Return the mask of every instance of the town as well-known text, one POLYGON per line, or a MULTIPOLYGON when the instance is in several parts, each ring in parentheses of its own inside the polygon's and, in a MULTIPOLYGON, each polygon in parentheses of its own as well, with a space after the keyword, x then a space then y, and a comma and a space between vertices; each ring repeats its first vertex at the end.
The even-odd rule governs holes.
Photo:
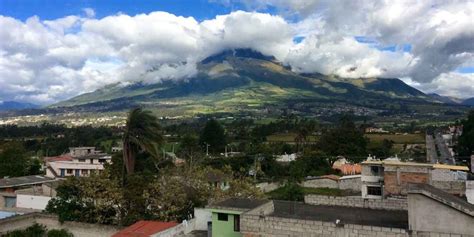
POLYGON ((474 237, 474 0, 389 0, 71 0, 0 0, 0 237, 474 237))
POLYGON ((336 123, 329 125, 313 120, 290 116, 270 121, 201 119, 162 126, 159 119, 146 110, 134 109, 129 112, 125 125, 101 127, 84 126, 72 127, 50 124, 27 126, 5 125, 1 127, 0 172, 0 232, 7 236, 26 235, 28 231, 58 232, 68 236, 160 236, 428 236, 447 234, 463 236, 473 235, 474 205, 474 162, 472 134, 474 130, 474 110, 466 118, 441 127, 413 127, 396 130, 374 126, 363 121, 354 121, 352 114, 342 114, 336 123))

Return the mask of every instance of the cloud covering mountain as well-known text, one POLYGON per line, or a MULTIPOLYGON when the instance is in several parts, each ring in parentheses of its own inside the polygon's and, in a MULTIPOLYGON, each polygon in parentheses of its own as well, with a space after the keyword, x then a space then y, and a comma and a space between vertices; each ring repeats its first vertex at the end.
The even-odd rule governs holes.
POLYGON ((474 3, 470 1, 377 1, 373 0, 305 1, 292 0, 236 1, 229 0, 221 3, 230 6, 238 2, 246 4, 249 8, 264 12, 271 8, 277 9, 274 14, 245 11, 236 11, 210 19, 199 21, 191 17, 183 17, 165 12, 155 12, 131 16, 121 13, 97 19, 92 9, 85 9, 83 13, 52 20, 42 20, 34 16, 24 21, 6 16, 0 17, 0 100, 18 100, 44 104, 58 101, 117 82, 126 83, 139 81, 154 83, 166 79, 185 79, 197 73, 196 64, 204 58, 229 48, 252 48, 268 55, 274 55, 276 59, 290 66, 297 72, 318 72, 352 78, 365 77, 398 77, 427 92, 435 92, 445 95, 467 97, 474 95, 474 74, 457 72, 459 67, 473 67, 474 60, 474 3))

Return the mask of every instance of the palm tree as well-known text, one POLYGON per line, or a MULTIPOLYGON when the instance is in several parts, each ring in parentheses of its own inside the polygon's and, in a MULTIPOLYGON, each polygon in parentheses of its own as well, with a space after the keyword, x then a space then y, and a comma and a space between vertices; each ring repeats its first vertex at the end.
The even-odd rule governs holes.
POLYGON ((145 111, 140 108, 135 108, 130 111, 127 118, 125 130, 123 138, 123 157, 126 170, 128 174, 133 174, 135 166, 135 158, 137 153, 141 151, 148 151, 151 155, 156 156, 156 145, 162 143, 162 137, 160 133, 161 128, 155 116, 149 111, 145 111))

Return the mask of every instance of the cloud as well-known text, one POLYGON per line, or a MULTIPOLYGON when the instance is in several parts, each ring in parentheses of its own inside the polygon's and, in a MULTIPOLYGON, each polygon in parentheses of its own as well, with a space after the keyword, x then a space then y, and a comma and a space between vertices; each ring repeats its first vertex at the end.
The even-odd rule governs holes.
POLYGON ((0 16, 0 41, 9 43, 0 45, 0 86, 8 89, 0 91, 0 98, 31 101, 38 103, 50 103, 100 88, 107 84, 119 82, 136 82, 155 83, 165 79, 183 79, 197 74, 196 63, 210 55, 229 48, 250 47, 268 54, 276 55, 283 60, 292 44, 292 28, 282 17, 266 14, 237 11, 227 15, 218 16, 214 19, 200 22, 191 17, 181 17, 165 12, 155 12, 133 16, 122 14, 114 15, 99 19, 71 16, 49 21, 42 21, 37 17, 28 18, 25 23, 9 17, 0 16))
POLYGON ((419 89, 428 93, 436 93, 442 95, 454 97, 459 98, 465 98, 474 97, 474 73, 466 74, 454 72, 444 73, 439 76, 430 83, 423 83, 415 82, 410 80, 404 81, 409 84, 419 89))
MULTIPOLYGON (((84 16, 70 16, 48 21, 33 17, 23 21, 0 15, 0 100, 21 100, 44 104, 51 103, 97 89, 107 84, 121 82, 138 82, 153 83, 168 79, 186 79, 196 74, 196 63, 208 56, 228 48, 252 48, 266 54, 272 55, 298 72, 319 72, 353 78, 364 77, 400 77, 409 78, 425 91, 437 91, 465 97, 472 96, 474 91, 468 86, 462 88, 462 82, 472 82, 472 75, 455 73, 458 67, 470 67, 474 61, 474 3, 460 0, 452 1, 433 0, 429 1, 322 0, 314 1, 289 0, 243 1, 256 9, 275 8, 280 9, 281 15, 253 12, 237 11, 200 22, 192 17, 183 17, 164 12, 154 12, 132 16, 124 14, 118 14, 96 19, 94 9, 84 9, 84 16), (381 50, 388 47, 394 50, 381 50), (408 45, 409 50, 402 50, 408 45)), ((227 0, 227 5, 238 1, 227 0)))
POLYGON ((87 18, 94 18, 95 16, 95 10, 91 8, 84 8, 82 9, 87 18))

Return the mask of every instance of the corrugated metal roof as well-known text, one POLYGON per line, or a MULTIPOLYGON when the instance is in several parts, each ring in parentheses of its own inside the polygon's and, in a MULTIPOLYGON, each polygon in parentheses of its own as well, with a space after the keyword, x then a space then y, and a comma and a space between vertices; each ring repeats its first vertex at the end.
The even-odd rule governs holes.
POLYGON ((29 185, 40 184, 55 181, 55 180, 56 179, 47 177, 40 175, 34 175, 30 176, 26 176, 9 178, 0 179, 0 188, 7 188, 25 186, 29 185))

